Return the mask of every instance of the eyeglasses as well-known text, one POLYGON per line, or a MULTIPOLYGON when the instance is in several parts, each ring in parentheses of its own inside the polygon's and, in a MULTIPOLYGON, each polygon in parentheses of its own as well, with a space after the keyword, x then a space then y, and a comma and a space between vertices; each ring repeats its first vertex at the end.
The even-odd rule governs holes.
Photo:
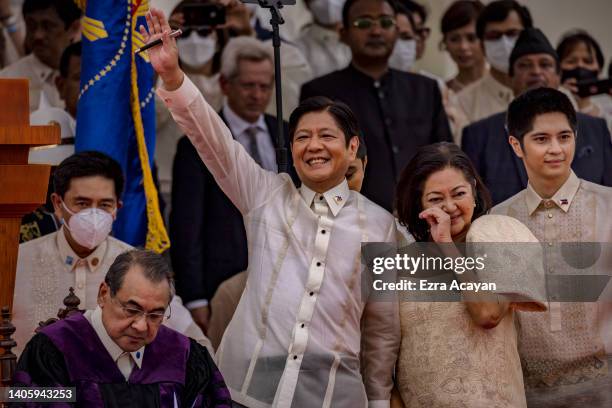
POLYGON ((356 19, 352 24, 355 27, 359 29, 364 30, 372 28, 376 23, 383 29, 390 29, 396 25, 395 19, 389 16, 383 16, 377 19, 369 18, 365 17, 356 19))
POLYGON ((111 297, 111 300, 115 301, 122 309, 126 319, 129 319, 135 321, 139 320, 141 317, 145 316, 147 323, 154 325, 158 325, 171 317, 171 308, 169 304, 168 307, 165 311, 161 312, 146 312, 139 308, 128 306, 119 300, 114 297, 111 297))

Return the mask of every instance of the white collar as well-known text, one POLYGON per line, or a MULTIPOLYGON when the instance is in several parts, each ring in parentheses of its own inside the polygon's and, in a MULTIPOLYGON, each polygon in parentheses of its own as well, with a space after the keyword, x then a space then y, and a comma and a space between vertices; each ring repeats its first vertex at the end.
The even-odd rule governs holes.
POLYGON ((229 106, 226 100, 223 107, 223 114, 229 126, 233 133, 235 138, 239 137, 241 135, 248 129, 252 127, 256 127, 260 130, 264 131, 267 129, 264 118, 264 114, 261 114, 256 122, 252 123, 247 122, 236 114, 229 106))
MULTIPOLYGON (((343 207, 349 198, 350 192, 346 178, 340 183, 340 184, 321 194, 325 199, 333 215, 336 216, 343 207)), ((300 194, 309 207, 318 193, 317 193, 302 183, 300 190, 300 194)))
MULTIPOLYGON (((95 310, 91 313, 91 324, 102 343, 115 363, 125 353, 109 336, 102 322, 102 310, 98 305, 95 310)), ((131 358, 139 369, 141 368, 145 346, 133 352, 130 352, 131 358)))

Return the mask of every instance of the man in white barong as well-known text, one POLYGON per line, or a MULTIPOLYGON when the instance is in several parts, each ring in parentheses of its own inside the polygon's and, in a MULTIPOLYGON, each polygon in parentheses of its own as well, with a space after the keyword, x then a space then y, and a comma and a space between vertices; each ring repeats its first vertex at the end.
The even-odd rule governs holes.
POLYGON ((392 385, 392 374, 400 339, 397 302, 374 302, 362 296, 361 242, 396 242, 396 228, 393 216, 358 193, 349 190, 345 176, 350 162, 355 159, 359 143, 357 120, 346 105, 323 98, 308 99, 292 113, 289 126, 292 159, 303 186, 297 189, 287 174, 278 174, 262 169, 231 135, 230 131, 179 67, 176 41, 169 37, 170 28, 162 12, 153 9, 147 17, 148 31, 142 26, 140 31, 147 43, 162 37, 163 45, 149 49, 150 61, 164 83, 157 92, 192 143, 217 182, 243 215, 248 238, 249 260, 247 283, 234 316, 221 342, 217 356, 218 364, 235 402, 248 407, 388 407, 392 385))

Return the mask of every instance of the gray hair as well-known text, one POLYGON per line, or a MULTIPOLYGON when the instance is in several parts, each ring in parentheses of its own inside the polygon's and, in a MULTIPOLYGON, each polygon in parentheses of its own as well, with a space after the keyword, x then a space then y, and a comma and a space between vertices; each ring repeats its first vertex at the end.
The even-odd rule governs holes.
POLYGON ((131 267, 137 265, 141 267, 144 275, 151 283, 159 283, 163 281, 167 281, 169 286, 169 303, 175 295, 174 279, 167 260, 157 253, 148 250, 140 249, 133 249, 119 255, 110 267, 105 277, 104 282, 109 286, 112 297, 121 289, 125 275, 131 267))
POLYGON ((267 60, 274 64, 273 54, 271 47, 252 37, 240 36, 230 40, 223 50, 221 64, 221 74, 228 80, 235 78, 239 73, 239 63, 242 59, 257 62, 267 60))

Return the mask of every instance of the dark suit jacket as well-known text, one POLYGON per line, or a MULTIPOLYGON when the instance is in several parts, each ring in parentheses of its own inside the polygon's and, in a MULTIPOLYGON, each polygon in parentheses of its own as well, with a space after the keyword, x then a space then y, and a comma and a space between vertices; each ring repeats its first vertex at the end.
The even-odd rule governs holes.
POLYGON ((378 82, 351 66, 318 78, 303 85, 300 100, 315 96, 324 96, 346 103, 356 115, 367 147, 368 163, 361 193, 376 203, 389 210, 392 210, 395 189, 400 173, 420 146, 442 141, 453 141, 437 83, 433 80, 423 76, 390 69, 378 82))
MULTIPOLYGON (((508 141, 508 137, 505 128, 505 112, 501 112, 474 123, 464 129, 462 137, 462 148, 471 159, 484 182, 490 190, 493 200, 493 204, 497 204, 518 193, 527 186, 528 177, 522 160, 515 155, 508 141)), ((578 177, 601 185, 612 186, 612 144, 609 131, 604 120, 578 113, 578 128, 575 157, 571 166, 578 177)))
MULTIPOLYGON (((218 286, 225 280, 237 273, 246 270, 248 263, 247 239, 242 216, 239 211, 221 190, 188 138, 185 136, 179 140, 173 166, 172 197, 172 208, 170 216, 171 259, 176 278, 176 288, 184 303, 199 299, 211 299, 218 286)), ((274 117, 266 115, 265 120, 275 148, 277 145, 277 121, 274 117)), ((293 180, 297 180, 291 161, 289 166, 293 180)), ((285 135, 288 130, 285 123, 285 135)))

